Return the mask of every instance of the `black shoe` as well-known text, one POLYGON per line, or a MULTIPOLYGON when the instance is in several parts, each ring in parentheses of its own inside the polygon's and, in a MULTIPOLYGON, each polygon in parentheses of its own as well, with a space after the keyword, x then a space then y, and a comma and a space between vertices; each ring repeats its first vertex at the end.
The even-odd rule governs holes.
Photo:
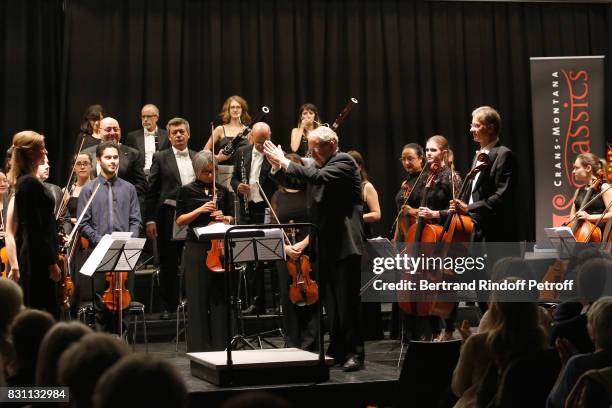
POLYGON ((170 319, 169 312, 166 310, 162 310, 160 314, 160 320, 168 320, 170 319))
POLYGON ((343 367, 343 371, 348 372, 356 371, 360 370, 364 368, 364 362, 360 360, 355 356, 351 356, 344 364, 343 367))

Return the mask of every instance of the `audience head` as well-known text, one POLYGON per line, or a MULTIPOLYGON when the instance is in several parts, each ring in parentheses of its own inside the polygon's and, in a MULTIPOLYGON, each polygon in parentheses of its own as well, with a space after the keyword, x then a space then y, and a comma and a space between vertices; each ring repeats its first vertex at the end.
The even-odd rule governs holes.
POLYGON ((238 394, 228 399, 221 407, 226 408, 288 408, 291 406, 287 400, 281 397, 268 392, 256 391, 251 391, 238 394))
POLYGON ((143 128, 147 129, 149 132, 153 132, 157 127, 157 123, 159 119, 159 110, 156 105, 151 104, 147 104, 142 107, 141 112, 141 119, 143 128))
POLYGON ((23 308, 23 293, 21 288, 17 283, 10 279, 4 279, 0 278, 0 337, 5 337, 8 333, 9 328, 15 318, 23 308))
POLYGON ((188 145, 188 141, 190 137, 190 127, 189 123, 186 119, 175 117, 168 122, 166 128, 169 139, 172 146, 176 149, 182 151, 186 149, 188 145))
POLYGON ((44 337, 54 324, 55 320, 51 314, 45 311, 33 309, 26 309, 17 315, 11 327, 11 335, 16 355, 17 372, 32 374, 27 380, 30 386, 34 386, 34 377, 37 361, 39 347, 44 337))
POLYGON ((13 152, 11 158, 10 170, 8 176, 9 182, 14 186, 21 175, 28 174, 35 175, 38 170, 38 166, 42 163, 47 152, 45 145, 44 136, 34 131, 27 130, 15 134, 13 138, 13 152))
POLYGON ((103 408, 134 407, 140 406, 147 407, 157 406, 164 407, 186 407, 188 402, 186 385, 182 377, 172 364, 158 357, 142 354, 133 354, 123 358, 105 372, 97 383, 93 398, 95 408, 103 408))
POLYGON ((61 322, 56 324, 47 332, 40 345, 38 353, 38 361, 36 371, 36 385, 41 386, 50 387, 59 385, 58 376, 58 363, 62 353, 70 346, 79 340, 84 336, 93 332, 88 326, 76 321, 70 322, 61 322))
POLYGON ((612 353, 612 296, 605 296, 594 302, 589 309, 587 313, 587 328, 597 350, 604 350, 612 353))
POLYGON ((600 298, 605 293, 610 293, 610 289, 606 290, 608 288, 612 287, 610 284, 606 285, 608 276, 612 276, 612 260, 605 258, 591 258, 578 267, 577 280, 578 291, 582 301, 586 303, 591 303, 600 298))
POLYGON ((91 135, 95 133, 99 133, 100 122, 104 117, 104 111, 102 105, 96 104, 88 107, 84 113, 81 120, 80 129, 82 136, 87 135, 91 135))
POLYGON ((512 277, 523 279, 532 279, 534 278, 532 270, 524 259, 517 257, 505 257, 498 260, 493 266, 491 274, 491 281, 500 281, 512 277))
POLYGON ((248 112, 248 105, 245 99, 238 95, 234 95, 227 98, 223 105, 222 109, 219 116, 223 124, 227 124, 230 123, 231 119, 240 119, 240 122, 244 125, 249 125, 252 120, 248 112))
POLYGON ((70 387, 71 399, 74 406, 81 408, 92 407, 92 397, 96 384, 105 371, 112 366, 123 357, 129 354, 128 346, 120 340, 106 333, 95 333, 85 335, 81 340, 71 345, 60 357, 58 367, 59 385, 70 387))

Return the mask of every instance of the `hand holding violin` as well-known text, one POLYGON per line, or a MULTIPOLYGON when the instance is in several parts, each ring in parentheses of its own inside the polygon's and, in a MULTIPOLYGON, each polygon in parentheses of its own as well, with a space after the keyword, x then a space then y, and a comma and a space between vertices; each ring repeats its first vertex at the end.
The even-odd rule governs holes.
POLYGON ((468 205, 464 202, 460 200, 454 199, 449 202, 449 212, 452 213, 456 213, 462 215, 467 215, 468 211, 468 205))
POLYGON ((298 260, 302 253, 302 251, 297 248, 297 245, 286 245, 285 248, 286 255, 290 257, 293 261, 298 260))
POLYGON ((61 278, 61 271, 58 265, 57 264, 53 264, 48 266, 49 274, 49 278, 55 282, 58 282, 61 278))

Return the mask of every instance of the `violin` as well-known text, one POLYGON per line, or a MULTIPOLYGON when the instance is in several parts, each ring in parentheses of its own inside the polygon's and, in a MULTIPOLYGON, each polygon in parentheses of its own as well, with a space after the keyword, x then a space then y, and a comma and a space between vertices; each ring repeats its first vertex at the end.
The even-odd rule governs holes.
POLYGON ((128 277, 128 272, 106 272, 105 276, 107 287, 102 297, 104 303, 109 310, 114 311, 124 310, 128 308, 131 301, 131 295, 126 286, 126 284, 128 277))
POLYGON ((8 258, 7 253, 6 246, 2 246, 2 248, 0 248, 0 277, 5 278, 7 278, 8 268, 8 258))
MULTIPOLYGON (((289 298, 292 303, 298 306, 311 305, 318 301, 318 286, 316 282, 310 278, 310 273, 312 270, 309 257, 306 255, 301 255, 297 260, 289 259, 287 261, 287 267, 292 280, 292 282, 289 287, 289 298)), ((290 234, 291 238, 291 243, 295 246, 295 228, 292 228, 290 234)))
MULTIPOLYGON (((440 239, 443 227, 439 225, 427 222, 424 217, 419 216, 414 224, 410 227, 406 236, 406 245, 412 244, 414 257, 429 251, 433 245, 426 245, 424 252, 420 250, 420 244, 436 244, 440 239)), ((414 314, 418 316, 426 316, 430 315, 434 305, 433 299, 428 299, 429 294, 421 293, 421 297, 425 297, 425 299, 418 298, 418 301, 410 301, 409 291, 398 291, 398 305, 400 309, 409 314, 414 314)), ((441 164, 433 162, 430 166, 430 174, 425 184, 425 189, 421 200, 420 207, 427 207, 429 192, 432 190, 441 169, 441 164)), ((410 274, 413 279, 418 275, 422 275, 423 271, 417 271, 416 273, 410 274)))
POLYGON ((75 287, 70 275, 70 269, 68 257, 69 247, 67 240, 68 239, 63 227, 63 218, 59 217, 57 220, 58 224, 58 238, 60 243, 60 249, 58 257, 58 265, 60 269, 60 278, 56 285, 57 293, 57 299, 59 304, 60 310, 68 310, 71 305, 71 301, 75 292, 75 287))
MULTIPOLYGON (((217 240, 211 240, 211 248, 207 251, 206 265, 209 270, 213 272, 225 272, 224 265, 224 242, 221 238, 217 240)), ((215 193, 213 193, 212 201, 216 203, 215 193)), ((220 222, 219 221, 213 220, 209 224, 209 225, 220 222)))
POLYGON ((409 249, 406 240, 409 229, 416 221, 416 217, 412 215, 402 216, 402 209, 408 202, 412 194, 414 189, 418 184, 421 178, 425 174, 424 170, 430 165, 427 162, 425 166, 420 172, 413 184, 409 184, 407 180, 403 182, 401 186, 402 192, 403 203, 400 208, 391 229, 395 229, 393 233, 393 242, 398 242, 403 239, 406 244, 405 250, 409 249))

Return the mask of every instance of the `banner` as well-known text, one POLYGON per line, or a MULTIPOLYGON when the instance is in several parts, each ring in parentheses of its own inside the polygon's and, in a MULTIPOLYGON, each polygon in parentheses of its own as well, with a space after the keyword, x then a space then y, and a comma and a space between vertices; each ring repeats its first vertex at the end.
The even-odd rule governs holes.
POLYGON ((591 152, 602 158, 605 144, 604 123, 604 56, 586 56, 584 57, 550 57, 530 59, 534 150, 534 165, 536 218, 536 243, 538 248, 551 247, 544 233, 544 228, 561 225, 569 216, 573 203, 574 191, 581 185, 575 181, 572 172, 573 164, 578 154, 591 152))

